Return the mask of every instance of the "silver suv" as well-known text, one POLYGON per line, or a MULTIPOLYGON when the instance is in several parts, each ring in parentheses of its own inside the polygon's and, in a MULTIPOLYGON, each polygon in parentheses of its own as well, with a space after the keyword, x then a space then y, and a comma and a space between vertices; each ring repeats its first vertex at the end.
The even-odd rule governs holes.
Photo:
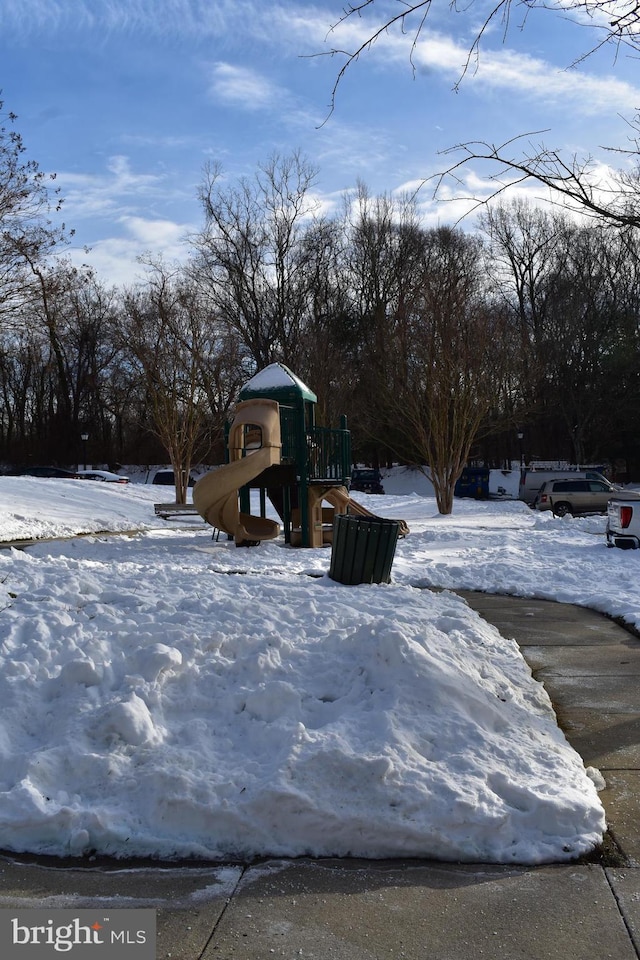
POLYGON ((541 487, 533 505, 536 510, 551 510, 557 516, 585 514, 605 513, 609 499, 619 493, 619 489, 615 487, 605 480, 583 479, 549 479, 541 487))

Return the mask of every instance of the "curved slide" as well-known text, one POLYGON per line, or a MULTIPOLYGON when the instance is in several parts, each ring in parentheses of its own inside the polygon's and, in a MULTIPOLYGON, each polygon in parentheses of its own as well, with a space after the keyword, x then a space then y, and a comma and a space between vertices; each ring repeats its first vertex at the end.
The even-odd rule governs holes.
POLYGON ((280 529, 277 521, 239 512, 238 495, 239 489, 252 480, 273 463, 272 448, 260 448, 243 458, 222 466, 208 473, 197 482, 193 489, 193 502, 203 519, 212 526, 234 537, 236 543, 272 539, 278 536, 280 529))
POLYGON ((273 539, 279 535, 280 527, 277 521, 239 512, 238 491, 269 467, 280 463, 281 450, 278 405, 275 401, 258 399, 238 404, 237 413, 230 431, 230 443, 231 461, 208 473, 197 482, 193 489, 193 502, 198 512, 207 523, 233 537, 237 545, 256 543, 262 540, 273 539), (254 449, 250 449, 254 442, 262 444, 254 449), (253 432, 253 437, 246 433, 248 426, 253 432))

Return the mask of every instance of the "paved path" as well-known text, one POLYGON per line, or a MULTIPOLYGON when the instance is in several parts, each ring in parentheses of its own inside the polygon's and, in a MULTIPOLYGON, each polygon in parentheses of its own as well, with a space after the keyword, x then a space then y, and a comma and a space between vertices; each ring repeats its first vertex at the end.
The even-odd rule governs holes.
POLYGON ((0 907, 152 907, 158 910, 157 957, 178 960, 301 960, 378 960, 403 957, 409 960, 638 960, 640 948, 640 641, 604 617, 576 607, 478 594, 462 594, 473 607, 505 635, 517 639, 535 675, 545 683, 567 736, 588 765, 599 767, 608 782, 603 797, 611 835, 603 861, 532 868, 446 864, 418 861, 271 861, 251 866, 126 864, 68 868, 38 859, 0 860, 0 907))

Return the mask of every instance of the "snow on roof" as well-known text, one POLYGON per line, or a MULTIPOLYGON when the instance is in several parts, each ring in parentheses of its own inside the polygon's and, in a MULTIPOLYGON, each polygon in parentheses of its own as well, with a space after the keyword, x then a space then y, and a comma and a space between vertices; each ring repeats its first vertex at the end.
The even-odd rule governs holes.
POLYGON ((283 389, 295 388, 305 395, 316 396, 288 367, 281 363, 276 362, 269 365, 254 375, 243 387, 241 393, 283 389))

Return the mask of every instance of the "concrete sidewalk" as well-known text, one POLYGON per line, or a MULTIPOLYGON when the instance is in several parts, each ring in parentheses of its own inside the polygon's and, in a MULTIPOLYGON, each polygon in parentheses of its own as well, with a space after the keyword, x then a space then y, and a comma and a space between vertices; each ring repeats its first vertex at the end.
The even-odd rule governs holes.
POLYGON ((602 795, 610 830, 603 857, 594 862, 533 868, 446 864, 420 861, 268 861, 253 865, 183 864, 172 866, 140 863, 67 866, 40 858, 0 858, 0 907, 149 907, 158 909, 157 957, 180 960, 268 960, 272 957, 357 960, 405 957, 409 960, 517 960, 632 960, 640 956, 640 641, 611 621, 587 610, 555 603, 462 593, 468 603, 506 636, 516 638, 536 677, 545 683, 567 737, 586 762, 600 769, 608 784, 602 795))

